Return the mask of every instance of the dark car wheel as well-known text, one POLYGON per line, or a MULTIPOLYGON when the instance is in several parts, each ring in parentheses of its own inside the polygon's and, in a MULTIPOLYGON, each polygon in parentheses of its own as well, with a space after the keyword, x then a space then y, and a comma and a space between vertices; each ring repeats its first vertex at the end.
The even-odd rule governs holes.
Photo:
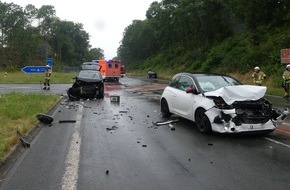
POLYGON ((104 88, 102 86, 101 89, 100 88, 99 93, 97 97, 99 99, 103 99, 104 97, 104 88))
POLYGON ((208 118, 205 114, 205 110, 204 109, 201 109, 197 110, 195 118, 196 124, 199 131, 203 133, 208 133, 212 132, 211 124, 209 119, 208 118))
POLYGON ((171 116, 171 113, 170 113, 167 101, 164 99, 162 99, 161 102, 161 113, 163 117, 168 118, 171 116))
POLYGON ((79 99, 77 91, 73 88, 69 88, 67 92, 68 96, 70 101, 74 101, 79 99))

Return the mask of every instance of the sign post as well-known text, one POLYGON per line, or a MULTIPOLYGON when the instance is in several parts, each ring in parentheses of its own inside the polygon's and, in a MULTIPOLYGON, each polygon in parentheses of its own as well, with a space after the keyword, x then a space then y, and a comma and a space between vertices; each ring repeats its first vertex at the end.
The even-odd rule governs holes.
POLYGON ((46 65, 49 65, 52 72, 52 58, 47 58, 46 61, 46 65))
MULTIPOLYGON (((45 73, 46 67, 47 66, 26 66, 20 70, 23 70, 21 71, 27 74, 34 74, 45 73)), ((49 65, 52 72, 52 58, 47 58, 46 61, 46 65, 49 65)))
POLYGON ((281 49, 280 52, 281 56, 280 54, 281 59, 281 63, 286 63, 286 64, 290 63, 290 49, 281 49))

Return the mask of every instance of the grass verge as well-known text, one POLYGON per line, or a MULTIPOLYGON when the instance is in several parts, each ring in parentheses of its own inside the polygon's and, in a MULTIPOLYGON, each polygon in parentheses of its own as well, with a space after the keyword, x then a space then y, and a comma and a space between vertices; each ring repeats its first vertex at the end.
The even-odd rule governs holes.
MULTIPOLYGON (((44 74, 26 74, 22 72, 15 72, 7 73, 5 76, 5 72, 0 72, 0 83, 4 84, 17 83, 36 83, 36 84, 41 82, 42 84, 44 81, 44 74)), ((66 73, 52 72, 51 81, 51 83, 57 83, 68 84, 73 82, 73 79, 71 79, 77 75, 77 73, 66 73)))
POLYGON ((27 134, 34 126, 37 121, 36 115, 40 113, 46 113, 55 103, 59 99, 59 95, 49 95, 32 93, 26 94, 13 92, 13 93, 4 94, 0 94, 0 121, 1 119, 0 126, 0 161, 2 161, 13 146, 15 146, 19 141, 16 133, 17 129, 21 134, 27 134))

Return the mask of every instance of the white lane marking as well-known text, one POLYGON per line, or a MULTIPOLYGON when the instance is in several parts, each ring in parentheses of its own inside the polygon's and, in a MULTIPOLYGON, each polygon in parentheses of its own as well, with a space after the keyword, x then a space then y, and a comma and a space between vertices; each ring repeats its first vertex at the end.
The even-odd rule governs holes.
POLYGON ((66 166, 64 175, 62 178, 62 182, 61 189, 64 190, 76 190, 77 188, 78 175, 80 156, 80 147, 81 143, 80 126, 82 115, 83 110, 83 106, 79 106, 76 118, 75 131, 72 138, 70 145, 69 151, 66 160, 66 166))
POLYGON ((290 149, 290 145, 288 145, 286 144, 275 140, 267 137, 264 137, 264 139, 265 139, 276 144, 278 144, 286 147, 290 149))

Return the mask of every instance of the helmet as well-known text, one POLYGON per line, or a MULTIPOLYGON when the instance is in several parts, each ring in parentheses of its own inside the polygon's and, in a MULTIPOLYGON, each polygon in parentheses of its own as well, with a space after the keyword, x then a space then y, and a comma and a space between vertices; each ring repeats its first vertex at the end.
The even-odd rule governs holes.
POLYGON ((260 70, 260 68, 256 66, 254 69, 255 70, 260 70))
POLYGON ((45 66, 48 68, 50 68, 50 66, 48 65, 45 66))
POLYGON ((289 63, 286 67, 286 68, 290 68, 290 64, 289 63))

